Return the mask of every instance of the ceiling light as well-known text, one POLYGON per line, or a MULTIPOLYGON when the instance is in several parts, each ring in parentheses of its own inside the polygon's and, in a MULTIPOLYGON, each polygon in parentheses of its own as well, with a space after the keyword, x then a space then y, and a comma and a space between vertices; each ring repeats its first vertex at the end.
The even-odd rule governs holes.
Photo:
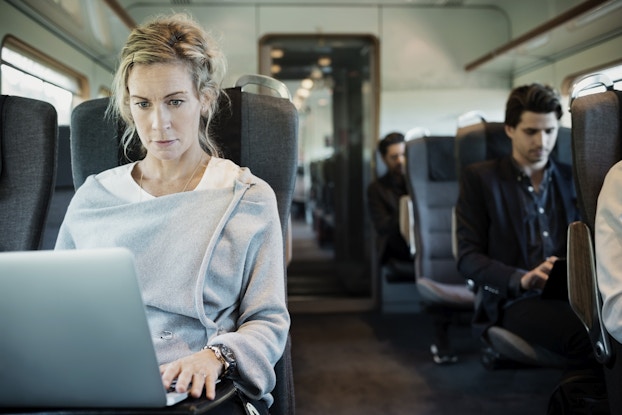
POLYGON ((331 58, 326 56, 322 57, 321 56, 318 60, 318 64, 323 67, 329 66, 331 63, 331 58))
POLYGON ((272 49, 270 52, 270 54, 271 58, 276 59, 282 58, 284 55, 284 51, 281 49, 272 49))

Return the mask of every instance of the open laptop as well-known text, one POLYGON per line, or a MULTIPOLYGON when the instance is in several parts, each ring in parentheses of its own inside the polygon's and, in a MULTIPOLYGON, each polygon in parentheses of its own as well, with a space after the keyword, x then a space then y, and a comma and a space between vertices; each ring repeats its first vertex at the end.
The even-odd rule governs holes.
POLYGON ((175 404, 188 396, 184 393, 165 393, 136 277, 132 254, 126 249, 114 248, 94 250, 8 252, 0 253, 0 399, 0 407, 91 408, 157 408, 175 404))

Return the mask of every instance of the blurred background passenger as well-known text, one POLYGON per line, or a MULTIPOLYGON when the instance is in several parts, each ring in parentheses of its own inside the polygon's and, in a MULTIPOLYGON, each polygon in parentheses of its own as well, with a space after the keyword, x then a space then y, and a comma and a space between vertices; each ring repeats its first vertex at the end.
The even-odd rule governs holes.
POLYGON ((400 198, 407 193, 405 174, 405 142, 404 135, 398 132, 393 132, 383 137, 378 146, 378 150, 387 169, 386 173, 372 182, 368 187, 367 194, 369 212, 377 236, 376 241, 377 255, 381 266, 388 265, 394 268, 394 276, 399 279, 406 278, 412 280, 415 276, 409 247, 400 232, 399 223, 399 213, 400 198))

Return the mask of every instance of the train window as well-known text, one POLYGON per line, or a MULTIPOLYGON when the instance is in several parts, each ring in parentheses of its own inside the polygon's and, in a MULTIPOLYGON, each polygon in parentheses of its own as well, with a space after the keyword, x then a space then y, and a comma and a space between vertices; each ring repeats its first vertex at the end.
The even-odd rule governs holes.
POLYGON ((81 99, 85 88, 86 79, 80 75, 64 67, 60 63, 13 38, 7 37, 2 45, 1 54, 1 93, 7 95, 14 95, 37 99, 51 103, 56 108, 59 125, 69 125, 71 112, 76 103, 81 99))

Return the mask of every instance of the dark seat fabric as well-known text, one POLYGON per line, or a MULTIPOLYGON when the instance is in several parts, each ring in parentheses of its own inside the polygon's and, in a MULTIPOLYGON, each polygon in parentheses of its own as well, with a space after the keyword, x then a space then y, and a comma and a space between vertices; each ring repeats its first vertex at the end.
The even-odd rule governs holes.
MULTIPOLYGON (((249 167, 252 173, 265 180, 275 192, 282 227, 285 249, 288 223, 296 176, 298 143, 298 112, 288 99, 243 92, 241 87, 225 89, 229 99, 223 97, 219 111, 211 126, 212 137, 222 149, 224 156, 242 166, 249 167)), ((74 187, 78 188, 88 176, 119 165, 128 162, 119 147, 120 127, 104 116, 109 99, 103 98, 85 102, 76 107, 72 114, 71 127, 71 147, 74 187)), ((291 339, 289 339, 284 354, 275 367, 277 382, 273 395, 275 400, 269 412, 274 415, 293 415, 295 411, 295 401, 291 355, 291 339)))
POLYGON ((56 188, 61 189, 73 188, 73 183, 71 165, 70 133, 70 129, 69 125, 60 125, 58 128, 58 142, 57 163, 56 188))
POLYGON ((53 106, 46 102, 22 97, 1 95, 0 102, 0 208, 2 212, 0 239, 0 251, 36 250, 40 248, 55 181, 56 174, 57 124, 57 113, 53 106))
POLYGON ((407 169, 407 184, 413 205, 415 241, 416 246, 415 269, 417 278, 426 278, 435 282, 447 284, 457 284, 466 288, 465 279, 458 273, 452 250, 452 211, 458 196, 458 183, 453 162, 454 138, 437 136, 419 138, 408 142, 406 147, 407 169))
MULTIPOLYGON (((485 366, 491 369, 504 366, 508 364, 507 360, 528 365, 551 367, 564 367, 567 362, 565 358, 539 346, 530 344, 515 334, 501 327, 496 326, 486 331, 483 338, 488 347, 484 349, 482 358, 485 366)), ((510 154, 512 150, 511 141, 505 132, 505 125, 501 122, 490 122, 482 121, 475 124, 465 126, 458 129, 455 144, 455 155, 456 171, 458 175, 467 166, 474 163, 506 156, 510 154)), ((571 138, 570 129, 566 127, 560 127, 556 145, 551 155, 554 160, 567 164, 572 164, 571 138)))
MULTIPOLYGON (((599 294, 595 268, 593 237, 598 197, 605 177, 611 167, 622 159, 622 92, 612 90, 610 86, 605 92, 582 96, 571 101, 573 170, 578 198, 578 204, 584 222, 574 222, 569 228, 569 255, 578 255, 569 259, 569 290, 571 306, 588 331, 597 360, 604 364, 606 382, 611 414, 622 413, 622 396, 619 392, 622 387, 622 345, 609 335, 602 322, 602 300, 599 294)), ((579 92, 573 90, 573 96, 579 92)))

